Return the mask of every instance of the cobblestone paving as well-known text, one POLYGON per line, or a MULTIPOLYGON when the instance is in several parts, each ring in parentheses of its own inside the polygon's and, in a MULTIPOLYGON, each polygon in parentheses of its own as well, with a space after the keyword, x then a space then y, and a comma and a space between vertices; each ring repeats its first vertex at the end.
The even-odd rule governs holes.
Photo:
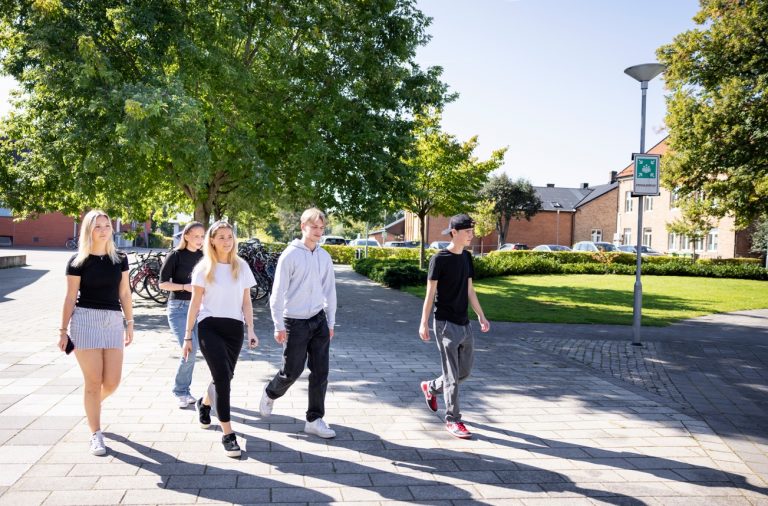
MULTIPOLYGON (((476 438, 470 441, 455 440, 444 431, 440 419, 426 409, 417 384, 439 372, 435 343, 422 344, 416 335, 422 302, 407 294, 381 288, 340 266, 337 270, 340 307, 337 334, 333 342, 326 418, 339 435, 331 441, 308 436, 301 432, 306 405, 306 376, 275 404, 274 416, 262 420, 257 411, 263 384, 279 367, 281 350, 271 338, 271 328, 264 306, 256 307, 259 349, 242 352, 233 383, 233 424, 246 451, 239 460, 223 456, 218 425, 200 430, 193 410, 176 408, 170 393, 178 349, 168 331, 162 308, 145 302, 136 302, 137 340, 127 350, 121 387, 104 405, 103 418, 109 453, 102 458, 87 454, 88 433, 82 410, 82 378, 74 361, 53 347, 64 288, 63 267, 68 252, 30 251, 28 268, 0 272, 0 493, 0 505, 171 504, 397 504, 618 504, 641 505, 698 504, 768 504, 768 487, 742 456, 699 415, 659 396, 520 338, 520 330, 496 323, 489 334, 478 334, 476 364, 472 377, 462 386, 462 411, 476 438)), ((202 393, 210 373, 199 356, 192 391, 202 393)), ((754 444, 755 455, 764 455, 763 447, 754 444)))

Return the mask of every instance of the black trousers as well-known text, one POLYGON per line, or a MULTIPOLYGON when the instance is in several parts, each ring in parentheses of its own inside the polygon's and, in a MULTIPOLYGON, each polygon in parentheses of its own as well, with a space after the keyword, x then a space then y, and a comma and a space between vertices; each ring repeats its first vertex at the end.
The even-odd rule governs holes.
POLYGON ((306 364, 310 371, 308 390, 308 409, 306 413, 306 420, 311 422, 318 418, 324 418, 324 402, 328 383, 329 363, 330 333, 324 310, 309 319, 298 319, 286 318, 285 323, 287 338, 284 348, 282 368, 266 387, 266 393, 272 400, 283 396, 289 388, 301 375, 306 364))
POLYGON ((198 335, 200 350, 211 372, 216 394, 216 409, 219 422, 230 422, 230 402, 231 382, 244 339, 242 321, 228 318, 208 317, 198 323, 198 335))

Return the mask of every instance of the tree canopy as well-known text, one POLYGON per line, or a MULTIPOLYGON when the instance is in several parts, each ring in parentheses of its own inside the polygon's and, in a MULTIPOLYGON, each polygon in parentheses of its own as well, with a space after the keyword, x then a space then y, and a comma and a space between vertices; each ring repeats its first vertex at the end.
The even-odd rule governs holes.
POLYGON ((441 116, 439 111, 431 110, 417 116, 414 134, 416 139, 409 156, 405 159, 405 163, 411 170, 412 175, 407 190, 402 193, 399 201, 400 207, 413 213, 419 218, 421 243, 420 266, 423 262, 426 233, 426 217, 431 214, 448 216, 462 212, 469 212, 480 198, 479 193, 490 173, 502 164, 506 148, 493 151, 489 159, 481 162, 473 153, 479 143, 476 136, 463 143, 457 140, 454 136, 442 131, 440 126, 441 116))
POLYGON ((407 182, 408 167, 400 161, 411 142, 412 116, 424 107, 441 105, 448 98, 438 68, 421 69, 414 61, 415 49, 429 40, 425 31, 429 21, 410 0, 385 0, 373 2, 306 0, 302 1, 172 0, 125 2, 114 0, 0 0, 0 61, 3 72, 13 76, 23 88, 15 111, 0 127, 0 199, 20 214, 56 210, 77 215, 84 207, 102 206, 120 215, 140 218, 162 203, 187 206, 199 221, 243 210, 258 212, 271 201, 298 208, 311 204, 356 215, 372 214, 407 182))
POLYGON ((768 210, 768 0, 735 1, 731 0, 702 0, 700 10, 694 19, 702 27, 679 34, 672 43, 658 49, 659 61, 667 66, 665 78, 670 91, 666 123, 669 129, 670 155, 664 160, 665 170, 662 176, 667 187, 677 189, 682 196, 702 192, 719 203, 718 215, 733 214, 741 227, 768 210))
POLYGON ((496 222, 496 230, 498 234, 498 245, 505 243, 510 220, 514 218, 518 220, 522 218, 529 220, 541 209, 542 203, 530 182, 524 179, 512 181, 507 174, 503 173, 491 178, 483 188, 481 194, 483 198, 494 203, 494 210, 496 222))

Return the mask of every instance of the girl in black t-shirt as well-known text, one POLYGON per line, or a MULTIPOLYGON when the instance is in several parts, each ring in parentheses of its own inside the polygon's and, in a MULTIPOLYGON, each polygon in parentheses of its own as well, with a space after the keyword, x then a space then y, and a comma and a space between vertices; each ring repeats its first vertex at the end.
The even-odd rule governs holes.
MULTIPOLYGON (((169 291, 170 295, 167 307, 167 317, 169 325, 181 348, 184 344, 187 316, 192 293, 191 276, 192 271, 203 256, 202 247, 205 234, 205 228, 201 223, 194 221, 189 223, 184 227, 179 244, 165 259, 160 274, 160 288, 169 291)), ((197 351, 199 347, 196 324, 191 334, 192 342, 192 349, 188 358, 181 357, 176 372, 173 391, 179 408, 184 408, 196 402, 196 398, 192 396, 190 389, 197 351)))
POLYGON ((84 377, 84 406, 91 433, 90 452, 95 455, 104 455, 106 451, 100 423, 101 405, 105 398, 114 392, 120 383, 123 359, 123 348, 132 342, 133 332, 132 299, 129 286, 127 257, 116 250, 113 240, 113 232, 110 218, 103 211, 91 210, 83 218, 79 241, 79 252, 71 258, 67 265, 67 292, 63 306, 58 346, 62 350, 66 349, 69 334, 75 347, 74 352, 84 377))

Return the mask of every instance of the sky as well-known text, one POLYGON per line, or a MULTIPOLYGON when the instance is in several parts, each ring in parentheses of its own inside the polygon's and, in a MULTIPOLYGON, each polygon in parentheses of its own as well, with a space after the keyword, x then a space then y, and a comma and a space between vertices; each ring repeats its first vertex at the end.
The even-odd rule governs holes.
MULTIPOLYGON (((692 20, 699 8, 697 0, 418 0, 417 6, 433 20, 428 30, 433 39, 416 53, 420 66, 442 66, 443 79, 460 98, 445 107, 442 128, 464 142, 476 134, 480 142, 475 155, 485 160, 495 148, 508 147, 502 170, 514 179, 523 178, 538 186, 578 187, 583 183, 594 185, 609 183, 610 170, 620 171, 630 163, 632 152, 639 152, 641 95, 639 83, 622 72, 628 66, 656 62, 655 49, 672 41, 677 34, 697 27, 692 20)), ((664 138, 665 93, 663 75, 650 82, 647 97, 646 150, 664 138)), ((0 116, 9 112, 8 95, 14 80, 0 76, 0 116)))
MULTIPOLYGON (((583 183, 595 185, 608 183, 611 170, 622 171, 631 161, 631 154, 640 150, 641 96, 640 83, 623 73, 625 68, 639 64, 656 62, 656 48, 671 42, 677 34, 697 27, 692 19, 699 9, 698 0, 418 0, 419 9, 434 20, 428 30, 433 39, 418 51, 417 60, 421 66, 442 66, 444 80, 460 97, 444 109, 442 127, 463 142, 476 134, 480 142, 475 154, 485 160, 495 148, 508 147, 503 169, 512 179, 525 178, 536 186, 578 187, 583 183)), ((650 82, 647 96, 646 151, 664 138, 665 90, 662 75, 650 82)))

